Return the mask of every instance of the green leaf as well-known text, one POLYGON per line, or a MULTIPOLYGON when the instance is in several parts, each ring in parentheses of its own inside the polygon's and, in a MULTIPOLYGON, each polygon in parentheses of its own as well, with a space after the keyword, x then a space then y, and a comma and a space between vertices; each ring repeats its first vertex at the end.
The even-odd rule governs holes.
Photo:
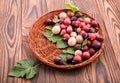
POLYGON ((25 70, 24 72, 25 68, 24 67, 18 66, 14 66, 8 75, 10 76, 19 77, 24 77, 25 75, 25 70))
POLYGON ((82 47, 86 45, 87 43, 88 38, 86 38, 82 43, 82 47))
POLYGON ((75 6, 70 3, 65 3, 65 6, 69 8, 74 12, 76 12, 80 9, 79 8, 75 6))
POLYGON ((56 23, 60 21, 58 18, 53 18, 52 21, 56 23))
POLYGON ((59 35, 54 35, 51 37, 51 41, 54 43, 56 43, 58 41, 64 39, 59 35))
POLYGON ((55 35, 51 32, 45 32, 43 35, 50 41, 54 42, 52 43, 57 43, 57 48, 64 48, 68 47, 68 46, 67 42, 63 40, 63 37, 59 35, 55 35))
POLYGON ((71 65, 73 63, 67 63, 66 60, 66 56, 69 54, 65 53, 62 52, 59 56, 63 59, 63 63, 66 65, 71 65))
POLYGON ((43 35, 47 38, 49 38, 53 36, 53 33, 51 32, 45 32, 43 35))
POLYGON ((68 47, 68 46, 67 42, 63 40, 59 40, 58 42, 57 40, 57 48, 64 48, 68 47))
POLYGON ((66 65, 70 65, 66 62, 66 58, 67 54, 65 53, 61 53, 59 56, 63 59, 63 63, 66 65))
POLYGON ((53 26, 47 25, 49 26, 44 27, 47 28, 45 29, 52 30, 53 26))
POLYGON ((27 69, 26 72, 26 79, 29 79, 35 76, 36 72, 36 67, 31 67, 27 69))
POLYGON ((83 19, 87 17, 86 14, 83 14, 82 17, 83 19))
POLYGON ((67 53, 61 53, 59 56, 64 60, 62 61, 66 61, 66 57, 67 53))
POLYGON ((64 10, 65 14, 66 13, 70 10, 64 10))
POLYGON ((76 53, 75 52, 73 47, 68 47, 67 49, 62 51, 62 53, 72 54, 76 53))
POLYGON ((59 35, 55 35, 51 32, 46 32, 43 34, 49 41, 53 41, 51 42, 56 43, 58 41, 63 39, 63 37, 59 35))
POLYGON ((28 66, 33 66, 34 65, 34 61, 32 59, 28 58, 29 59, 26 59, 18 61, 18 64, 23 66, 30 67, 28 66))
POLYGON ((17 64, 17 65, 13 67, 11 71, 9 72, 8 76, 19 77, 25 77, 26 79, 30 79, 34 77, 36 73, 36 66, 34 66, 34 61, 33 60, 28 58, 29 59, 20 60, 17 64))

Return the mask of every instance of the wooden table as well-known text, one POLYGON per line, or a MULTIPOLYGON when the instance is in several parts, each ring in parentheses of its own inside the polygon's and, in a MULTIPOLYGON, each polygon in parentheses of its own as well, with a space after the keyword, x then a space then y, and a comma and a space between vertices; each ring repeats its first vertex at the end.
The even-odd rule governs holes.
POLYGON ((0 0, 0 83, 90 83, 120 83, 120 0, 0 0), (99 58, 90 64, 84 67, 73 70, 63 70, 57 69, 47 66, 43 64, 39 67, 37 75, 31 80, 26 80, 22 78, 16 78, 8 77, 8 73, 11 69, 18 61, 19 60, 29 57, 33 57, 34 55, 29 48, 27 39, 29 32, 30 29, 33 23, 42 15, 52 10, 58 9, 65 8, 63 5, 64 2, 70 2, 75 5, 78 6, 83 12, 83 10, 90 14, 91 16, 95 17, 102 27, 104 31, 105 37, 105 47, 102 53, 99 58))

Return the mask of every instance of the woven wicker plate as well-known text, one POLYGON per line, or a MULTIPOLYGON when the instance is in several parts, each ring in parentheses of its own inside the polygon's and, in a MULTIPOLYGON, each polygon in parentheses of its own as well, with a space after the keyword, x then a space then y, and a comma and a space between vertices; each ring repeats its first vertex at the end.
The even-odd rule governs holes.
MULTIPOLYGON (((84 66, 88 64, 97 58, 100 54, 101 53, 104 46, 104 40, 103 40, 101 49, 98 51, 91 57, 87 60, 79 64, 71 65, 56 65, 53 61, 56 55, 57 56, 58 56, 62 50, 61 50, 57 48, 56 48, 55 44, 52 43, 43 36, 43 33, 49 31, 45 29, 46 24, 45 26, 44 21, 45 23, 46 19, 58 14, 63 11, 67 10, 69 9, 62 9, 58 10, 52 11, 42 16, 35 22, 30 31, 28 39, 29 43, 29 45, 31 49, 35 54, 35 57, 42 62, 43 62, 43 63, 56 68, 69 69, 80 68, 78 67, 84 66)), ((98 30, 99 34, 101 34, 104 38, 103 33, 103 32, 100 26, 99 27, 99 32, 98 30)), ((87 14, 85 14, 89 17, 93 19, 95 18, 93 18, 87 14)))

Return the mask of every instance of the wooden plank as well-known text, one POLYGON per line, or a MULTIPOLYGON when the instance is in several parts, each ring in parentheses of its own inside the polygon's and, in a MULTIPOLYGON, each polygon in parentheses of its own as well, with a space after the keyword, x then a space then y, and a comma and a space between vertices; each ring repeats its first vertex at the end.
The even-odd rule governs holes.
POLYGON ((21 8, 21 0, 0 0, 0 83, 19 83, 17 82, 21 79, 17 78, 14 78, 8 77, 8 73, 11 69, 17 62, 17 61, 21 59, 21 10, 20 12, 21 8))
MULTIPOLYGON (((120 78, 120 58, 119 53, 120 53, 119 49, 120 49, 119 45, 120 45, 118 40, 117 37, 118 34, 116 32, 117 29, 120 29, 119 26, 120 26, 119 23, 120 22, 119 15, 120 14, 118 9, 115 3, 114 2, 113 4, 114 0, 112 0, 112 3, 111 3, 108 1, 103 1, 105 2, 100 1, 98 6, 100 11, 101 17, 104 23, 103 24, 105 28, 104 31, 105 29, 106 41, 105 54, 104 58, 105 57, 107 65, 109 70, 108 69, 111 78, 112 80, 112 82, 118 82, 120 81, 119 76, 120 78), (102 12, 104 13, 101 13, 102 12)), ((116 0, 116 3, 118 3, 120 2, 116 0)), ((97 2, 98 4, 98 1, 97 2)))
MULTIPOLYGON (((114 4, 114 0, 113 1, 109 2, 111 1, 105 1, 101 3, 99 2, 100 5, 104 5, 103 6, 102 10, 100 7, 101 11, 107 12, 105 13, 101 13, 102 16, 103 14, 102 18, 105 22, 106 27, 108 35, 110 38, 111 43, 114 51, 115 52, 115 56, 118 62, 120 60, 120 55, 119 57, 120 51, 119 52, 120 48, 119 46, 118 48, 119 44, 119 41, 116 41, 119 39, 115 36, 119 35, 116 33, 117 29, 120 29, 119 25, 120 26, 119 22, 120 22, 119 16, 120 16, 119 10, 120 12, 120 10, 116 4, 116 1, 114 4), (105 21, 106 19, 107 21, 108 22, 105 21)), ((119 0, 118 3, 120 3, 119 0)), ((117 63, 119 63, 120 66, 120 62, 117 63)))
MULTIPOLYGON (((44 9, 44 11, 41 10, 42 5, 44 4, 45 5, 43 2, 46 0, 35 0, 37 1, 29 0, 22 0, 22 55, 24 55, 24 58, 30 57, 34 58, 34 55, 29 48, 28 42, 27 38, 28 38, 29 31, 33 24, 37 19, 37 18, 41 16, 43 12, 48 11, 44 9)), ((45 77, 43 80, 44 75, 45 76, 44 66, 43 64, 40 68, 39 70, 38 68, 38 72, 34 79, 32 81, 33 83, 37 83, 41 76, 42 76, 41 81, 39 82, 44 83, 45 79, 45 77)))

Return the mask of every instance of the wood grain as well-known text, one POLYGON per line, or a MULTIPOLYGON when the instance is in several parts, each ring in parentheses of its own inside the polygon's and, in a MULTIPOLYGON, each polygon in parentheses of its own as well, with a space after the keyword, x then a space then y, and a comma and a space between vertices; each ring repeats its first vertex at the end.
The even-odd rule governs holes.
POLYGON ((21 11, 21 1, 19 0, 0 0, 0 83, 11 83, 15 82, 16 83, 21 79, 11 78, 9 77, 8 79, 8 75, 7 75, 10 70, 17 62, 17 61, 21 59, 21 25, 22 27, 21 22, 21 14, 22 16, 20 9, 21 11))
POLYGON ((120 0, 69 0, 0 0, 0 83, 120 83, 120 32, 120 5, 120 0), (33 23, 42 15, 52 10, 58 9, 65 8, 63 5, 64 2, 70 2, 75 5, 79 7, 82 11, 84 11, 88 13, 95 18, 99 22, 102 27, 104 31, 105 37, 105 47, 102 53, 99 58, 90 64, 84 67, 78 69, 72 70, 66 70, 68 71, 52 68, 43 64, 38 68, 38 72, 36 76, 31 80, 24 80, 26 79, 8 77, 7 75, 11 68, 16 64, 18 60, 25 58, 30 57, 34 59, 34 55, 30 49, 29 48, 27 39, 29 32, 30 29, 33 23))

